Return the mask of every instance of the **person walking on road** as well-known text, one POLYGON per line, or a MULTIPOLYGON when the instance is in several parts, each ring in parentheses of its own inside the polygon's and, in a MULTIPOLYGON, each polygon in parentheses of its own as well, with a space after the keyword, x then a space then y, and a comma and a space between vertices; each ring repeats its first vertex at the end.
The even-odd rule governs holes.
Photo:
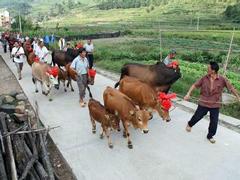
POLYGON ((86 106, 86 102, 84 102, 86 88, 87 86, 88 76, 88 72, 89 66, 88 61, 86 57, 86 50, 83 48, 82 47, 79 51, 80 54, 74 59, 70 67, 76 71, 77 75, 77 84, 78 84, 80 100, 79 100, 81 107, 85 107, 86 106))
POLYGON ((63 50, 65 46, 65 39, 64 38, 60 38, 58 43, 60 51, 61 50, 63 50))
POLYGON ((37 48, 35 53, 36 55, 37 56, 38 56, 41 62, 47 63, 47 56, 49 53, 48 49, 44 46, 44 44, 43 39, 40 39, 39 41, 38 48, 37 48))
POLYGON ((89 69, 92 69, 94 60, 93 54, 94 48, 93 44, 91 39, 87 40, 87 42, 84 46, 85 50, 86 48, 87 53, 87 57, 89 64, 89 69))
POLYGON ((163 63, 167 66, 172 63, 172 62, 176 55, 176 50, 174 49, 172 49, 168 55, 163 61, 163 63))
POLYGON ((240 101, 240 97, 235 89, 226 78, 218 74, 219 66, 216 62, 210 62, 208 66, 208 73, 199 80, 192 85, 187 94, 184 98, 184 100, 189 100, 192 91, 197 88, 200 88, 200 98, 199 100, 197 109, 192 117, 190 121, 189 120, 186 127, 186 131, 191 132, 192 127, 199 121, 209 112, 210 112, 210 121, 208 131, 207 138, 211 143, 215 143, 216 142, 214 138, 213 138, 216 133, 218 124, 219 116, 219 109, 221 105, 222 97, 222 93, 225 86, 231 93, 232 93, 237 97, 238 101, 240 101))
POLYGON ((20 45, 21 42, 16 42, 15 41, 14 46, 11 53, 13 60, 13 61, 15 64, 17 68, 18 76, 19 80, 23 79, 22 78, 22 74, 21 74, 23 66, 24 59, 23 55, 24 57, 24 50, 20 45))
POLYGON ((52 43, 52 45, 55 41, 55 37, 53 33, 52 33, 50 37, 50 43, 52 43))
POLYGON ((49 48, 50 39, 49 35, 45 35, 43 39, 44 39, 44 44, 47 48, 48 50, 49 48))
POLYGON ((7 43, 8 43, 4 36, 2 36, 2 41, 1 39, 2 42, 4 53, 7 53, 7 43))
POLYGON ((33 40, 32 45, 34 53, 36 53, 37 49, 39 48, 38 45, 38 41, 37 37, 34 37, 34 42, 33 40))

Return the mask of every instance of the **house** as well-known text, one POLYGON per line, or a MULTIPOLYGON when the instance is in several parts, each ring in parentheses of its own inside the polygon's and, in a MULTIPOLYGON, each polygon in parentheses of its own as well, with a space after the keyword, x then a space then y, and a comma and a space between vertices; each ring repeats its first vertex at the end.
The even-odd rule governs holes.
POLYGON ((0 27, 5 28, 10 28, 11 26, 11 22, 10 13, 5 9, 0 9, 0 27))

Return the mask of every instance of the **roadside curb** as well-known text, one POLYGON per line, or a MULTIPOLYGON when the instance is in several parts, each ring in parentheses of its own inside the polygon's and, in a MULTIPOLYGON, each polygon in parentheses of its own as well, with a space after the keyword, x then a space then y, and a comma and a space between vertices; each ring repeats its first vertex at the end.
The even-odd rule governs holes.
MULTIPOLYGON (((225 115, 220 113, 219 116, 219 123, 223 126, 235 131, 236 132, 240 133, 240 119, 238 119, 228 116, 225 115)), ((197 108, 197 104, 192 103, 187 101, 185 101, 179 98, 178 97, 176 101, 174 101, 174 103, 175 105, 180 108, 189 112, 194 113, 197 108)), ((115 81, 118 81, 119 79, 120 74, 118 74, 113 72, 107 71, 109 70, 104 70, 98 67, 96 67, 97 73, 98 73, 115 81)), ((209 120, 209 115, 208 113, 205 119, 209 120)))

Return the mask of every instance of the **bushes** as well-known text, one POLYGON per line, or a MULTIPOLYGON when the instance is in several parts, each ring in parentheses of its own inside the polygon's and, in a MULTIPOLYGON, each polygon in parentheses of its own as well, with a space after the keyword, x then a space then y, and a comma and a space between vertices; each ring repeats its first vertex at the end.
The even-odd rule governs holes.
POLYGON ((240 3, 234 5, 233 6, 231 5, 227 7, 224 13, 225 17, 227 17, 227 18, 232 20, 233 22, 240 23, 240 3))
POLYGON ((205 63, 205 64, 210 62, 211 61, 215 61, 221 64, 226 58, 226 53, 224 52, 214 53, 207 51, 197 51, 193 52, 184 52, 179 55, 181 59, 183 59, 187 61, 194 62, 205 63))

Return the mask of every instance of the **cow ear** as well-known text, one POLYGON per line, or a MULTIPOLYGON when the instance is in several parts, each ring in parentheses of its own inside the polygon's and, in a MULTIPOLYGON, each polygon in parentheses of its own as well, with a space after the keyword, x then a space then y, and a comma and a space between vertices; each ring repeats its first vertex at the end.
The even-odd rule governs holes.
POLYGON ((130 115, 134 115, 134 111, 132 110, 129 111, 130 115))
POLYGON ((47 71, 46 74, 47 76, 51 76, 50 75, 47 71))
POLYGON ((140 108, 137 104, 136 106, 136 109, 139 110, 140 110, 140 108))

